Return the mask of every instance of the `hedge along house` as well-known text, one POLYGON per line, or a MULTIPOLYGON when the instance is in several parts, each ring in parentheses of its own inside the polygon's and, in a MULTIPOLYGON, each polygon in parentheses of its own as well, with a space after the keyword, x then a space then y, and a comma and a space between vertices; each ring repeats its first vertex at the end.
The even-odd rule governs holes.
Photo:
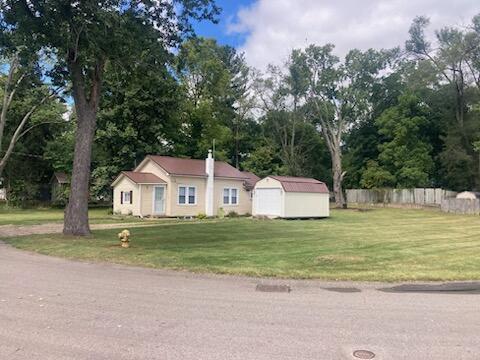
POLYGON ((209 216, 217 215, 221 207, 226 214, 233 211, 239 214, 251 213, 252 209, 251 191, 253 187, 252 182, 252 174, 244 173, 224 162, 215 161, 210 150, 206 160, 188 159, 154 155, 149 155, 132 171, 123 171, 112 184, 113 190, 113 209, 115 213, 130 214, 141 217, 148 216, 165 216, 169 217, 188 216, 194 216, 203 213, 209 216))
POLYGON ((265 216, 273 218, 277 217, 284 218, 321 218, 329 216, 329 192, 326 184, 315 179, 310 178, 279 176, 269 176, 256 183, 253 194, 253 216, 265 216))

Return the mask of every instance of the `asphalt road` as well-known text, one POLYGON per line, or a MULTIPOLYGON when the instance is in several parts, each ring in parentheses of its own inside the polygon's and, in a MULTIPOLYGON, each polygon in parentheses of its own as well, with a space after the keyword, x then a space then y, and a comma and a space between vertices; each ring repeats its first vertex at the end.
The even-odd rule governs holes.
POLYGON ((360 348, 373 351, 378 359, 480 359, 480 295, 465 293, 378 292, 377 288, 392 285, 267 280, 197 275, 110 265, 75 262, 28 253, 0 244, 0 359, 45 359, 130 359, 223 359, 353 359, 352 352, 360 348), (266 284, 290 284, 292 292, 286 293, 254 291, 259 282, 266 284))

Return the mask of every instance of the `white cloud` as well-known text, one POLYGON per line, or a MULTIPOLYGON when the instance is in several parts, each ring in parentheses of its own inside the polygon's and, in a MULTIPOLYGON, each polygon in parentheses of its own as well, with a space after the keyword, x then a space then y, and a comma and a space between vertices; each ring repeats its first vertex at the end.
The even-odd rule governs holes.
POLYGON ((244 51, 249 64, 262 69, 269 63, 279 63, 285 60, 289 52, 294 48, 304 47, 312 43, 322 45, 329 42, 335 44, 337 54, 343 55, 352 48, 366 49, 371 48, 389 48, 403 45, 408 36, 408 30, 414 16, 423 15, 430 17, 432 30, 448 25, 467 25, 473 16, 480 12, 479 0, 318 0, 258 0, 249 7, 241 9, 229 27, 230 33, 246 33, 246 40, 239 50, 244 51))

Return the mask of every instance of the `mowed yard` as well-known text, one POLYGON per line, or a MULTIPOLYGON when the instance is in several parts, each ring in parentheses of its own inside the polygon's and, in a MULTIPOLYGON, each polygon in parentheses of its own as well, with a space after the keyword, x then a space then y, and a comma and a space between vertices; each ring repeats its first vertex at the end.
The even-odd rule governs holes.
MULTIPOLYGON (((59 208, 43 208, 29 209, 15 208, 0 206, 0 225, 31 225, 47 223, 59 223, 63 222, 64 214, 64 210, 59 208)), ((138 222, 142 221, 140 219, 131 217, 114 215, 110 214, 110 209, 106 208, 97 208, 88 210, 91 224, 102 223, 138 222)))
POLYGON ((480 279, 480 217, 449 215, 434 210, 374 209, 369 211, 333 210, 331 218, 320 220, 255 220, 243 218, 219 220, 215 222, 182 222, 132 229, 131 249, 121 249, 117 236, 118 230, 107 230, 95 231, 92 238, 76 239, 59 235, 41 235, 4 239, 9 243, 18 248, 61 257, 92 261, 109 262, 150 267, 241 275, 338 280, 397 281, 430 280, 463 280, 480 279))

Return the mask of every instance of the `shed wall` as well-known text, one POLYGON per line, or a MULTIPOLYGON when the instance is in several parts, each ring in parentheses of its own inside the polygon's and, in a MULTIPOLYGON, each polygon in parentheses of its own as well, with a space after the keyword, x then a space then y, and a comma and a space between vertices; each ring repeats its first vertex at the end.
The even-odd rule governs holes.
POLYGON ((287 218, 292 217, 329 217, 329 194, 317 193, 285 192, 284 211, 283 216, 287 218))

